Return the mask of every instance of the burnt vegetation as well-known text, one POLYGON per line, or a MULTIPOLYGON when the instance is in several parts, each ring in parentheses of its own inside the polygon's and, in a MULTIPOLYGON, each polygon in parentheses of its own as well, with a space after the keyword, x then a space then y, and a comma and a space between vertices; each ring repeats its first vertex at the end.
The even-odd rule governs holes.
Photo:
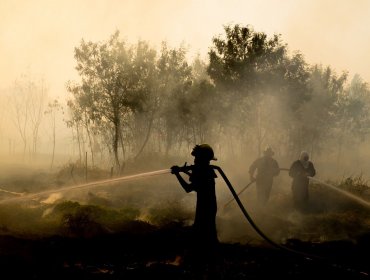
MULTIPOLYGON (((31 277, 38 279, 77 277, 85 279, 139 279, 156 276, 166 279, 197 279, 186 258, 189 245, 190 226, 194 213, 185 194, 169 183, 168 177, 146 181, 117 183, 111 186, 68 192, 52 201, 48 201, 49 194, 28 200, 8 201, 13 195, 4 193, 0 207, 1 235, 0 239, 2 272, 9 277, 31 277)), ((278 243, 299 253, 294 253, 277 248, 257 236, 248 226, 248 222, 237 212, 232 216, 219 211, 219 216, 224 219, 237 220, 231 229, 220 225, 220 231, 227 230, 239 231, 243 237, 237 241, 226 238, 221 240, 217 279, 263 279, 277 276, 292 279, 309 279, 318 275, 343 279, 366 279, 368 275, 369 239, 369 209, 317 184, 311 184, 310 211, 302 215, 294 213, 289 196, 275 197, 268 209, 263 214, 250 210, 251 215, 261 229, 278 243), (236 227, 238 223, 247 226, 241 230, 236 227)), ((369 188, 361 176, 331 183, 368 201, 369 188)), ((50 182, 57 179, 60 186, 60 173, 48 174, 50 182)), ((251 206, 249 198, 241 197, 247 208, 251 206)), ((58 193, 57 185, 54 193, 58 193)))

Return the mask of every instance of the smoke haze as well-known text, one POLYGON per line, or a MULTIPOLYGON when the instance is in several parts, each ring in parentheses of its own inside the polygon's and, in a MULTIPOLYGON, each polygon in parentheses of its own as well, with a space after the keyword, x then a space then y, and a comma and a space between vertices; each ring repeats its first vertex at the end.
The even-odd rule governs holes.
MULTIPOLYGON (((162 40, 177 48, 183 43, 189 50, 188 56, 193 59, 198 52, 205 59, 214 36, 223 33, 223 26, 230 23, 252 24, 255 29, 269 35, 280 34, 292 53, 297 50, 312 64, 330 65, 336 72, 349 71, 351 77, 358 73, 365 84, 370 80, 369 55, 370 43, 370 1, 362 1, 265 1, 179 1, 164 0, 156 1, 120 0, 96 1, 3 0, 0 4, 0 92, 1 104, 8 104, 6 94, 10 87, 17 91, 18 99, 11 104, 20 106, 26 104, 26 99, 22 99, 22 88, 32 85, 36 94, 45 91, 51 99, 57 98, 62 105, 66 104, 67 82, 80 79, 75 69, 74 48, 79 46, 81 40, 100 42, 106 40, 117 29, 128 42, 135 42, 140 39, 147 41, 159 48, 162 40)), ((268 208, 276 215, 268 218, 255 212, 255 186, 244 193, 243 199, 258 222, 275 240, 281 240, 294 234, 310 232, 328 216, 315 220, 311 217, 304 219, 292 211, 290 197, 290 178, 283 171, 275 183, 271 199, 273 204, 268 208), (299 228, 310 220, 306 228, 299 228)), ((310 151, 318 173, 317 178, 324 180, 338 180, 355 175, 370 176, 369 147, 366 141, 360 144, 351 142, 352 133, 344 130, 345 136, 339 150, 336 138, 319 149, 315 147, 310 151)), ((43 199, 43 203, 53 203, 59 199, 78 198, 85 202, 94 201, 129 204, 136 200, 136 206, 149 208, 165 197, 174 201, 181 201, 187 210, 194 207, 194 195, 186 196, 173 178, 168 177, 157 182, 131 183, 124 195, 115 190, 66 195, 54 194, 43 199), (122 200, 118 203, 114 197, 114 193, 122 200), (150 196, 145 188, 151 187, 150 196), (139 186, 141 191, 135 190, 139 186)), ((239 116, 225 116, 225 122, 247 124, 254 134, 262 126, 267 135, 262 144, 271 144, 276 152, 275 156, 281 167, 288 168, 293 160, 297 159, 301 148, 308 146, 287 147, 282 144, 287 142, 281 132, 291 125, 292 116, 283 101, 275 97, 273 89, 255 103, 266 109, 261 112, 259 121, 243 119, 239 116)), ((69 184, 73 184, 74 163, 79 156, 83 171, 85 150, 71 142, 75 132, 66 128, 67 112, 60 112, 55 125, 52 113, 41 126, 40 155, 28 161, 35 170, 40 166, 48 169, 50 165, 51 146, 54 127, 57 133, 54 167, 63 168, 69 184)), ((248 183, 247 171, 252 161, 259 155, 257 142, 242 143, 228 134, 214 146, 218 162, 232 182, 237 191, 248 183)), ((24 132, 16 116, 16 112, 22 112, 22 107, 2 107, 0 115, 0 142, 1 162, 8 167, 10 163, 19 172, 19 163, 24 163, 24 153, 32 153, 30 145, 24 152, 20 135, 24 132)), ((219 178, 218 187, 220 235, 223 240, 247 242, 257 237, 235 205, 224 211, 221 207, 232 197, 224 184, 219 178)), ((190 153, 192 146, 179 143, 181 155, 163 161, 160 153, 151 154, 149 159, 143 158, 141 164, 125 171, 130 173, 152 171, 169 167, 174 164, 182 165, 186 160, 189 164, 193 161, 190 153)), ((302 106, 302 116, 315 117, 310 126, 314 128, 322 117, 321 113, 326 112, 325 101, 319 96, 315 96, 302 106)), ((51 187, 58 188, 58 180, 45 182, 40 190, 26 182, 25 186, 4 179, 9 175, 4 166, 2 187, 9 187, 18 192, 35 192, 51 187)), ((322 229, 313 239, 327 234, 328 238, 337 238, 331 230, 322 229)), ((37 95, 33 100, 33 109, 37 109, 37 102, 44 102, 44 97, 37 95)), ((157 147, 164 154, 160 140, 155 140, 150 147, 157 147)), ((101 165, 107 169, 111 168, 111 162, 102 161, 101 165)), ((148 211, 142 213, 140 219, 148 220, 148 211)), ((112 151, 105 147, 106 153, 111 155, 112 151)), ((52 212, 48 207, 45 216, 52 212)), ((161 137, 159 132, 154 137, 161 137)), ((87 138, 80 141, 87 143, 87 138)), ((330 130, 324 126, 323 131, 330 130)), ((104 178, 110 177, 108 172, 104 178)), ((98 145, 92 146, 98 150, 98 145)))
POLYGON ((222 33, 224 24, 232 23, 251 24, 258 30, 269 34, 280 33, 293 51, 298 50, 302 52, 310 63, 320 63, 331 66, 339 72, 348 70, 353 75, 358 73, 366 80, 370 80, 370 73, 368 69, 370 37, 369 23, 370 3, 364 0, 354 2, 329 0, 321 1, 238 1, 202 1, 172 1, 168 0, 152 1, 135 0, 115 1, 90 1, 86 0, 72 1, 55 1, 39 0, 35 1, 3 0, 0 4, 0 20, 1 88, 8 87, 28 69, 39 76, 44 77, 51 86, 51 94, 60 96, 64 95, 66 81, 75 78, 73 51, 82 38, 94 41, 103 40, 117 29, 131 42, 141 39, 149 41, 157 45, 164 40, 176 46, 183 42, 189 45, 193 54, 199 52, 205 57, 213 36, 222 33))

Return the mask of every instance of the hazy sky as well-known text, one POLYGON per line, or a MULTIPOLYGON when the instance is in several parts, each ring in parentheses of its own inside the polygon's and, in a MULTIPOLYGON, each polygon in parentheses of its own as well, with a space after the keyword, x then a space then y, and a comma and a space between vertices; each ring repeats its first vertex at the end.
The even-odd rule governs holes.
POLYGON ((50 85, 51 93, 63 96, 66 81, 76 78, 74 54, 74 47, 78 46, 81 39, 96 41, 105 40, 116 30, 120 31, 122 37, 133 44, 139 39, 147 40, 156 47, 162 41, 166 41, 173 47, 178 47, 182 41, 189 46, 191 53, 199 52, 204 57, 211 44, 212 37, 223 33, 223 24, 235 24, 250 25, 257 31, 265 32, 270 36, 278 32, 291 51, 299 50, 310 64, 319 63, 332 66, 338 74, 347 69, 352 76, 358 72, 366 81, 370 81, 370 0, 260 0, 256 1, 242 0, 62 0, 0 0, 0 89, 8 87, 23 73, 28 72, 37 77, 43 77, 50 85))

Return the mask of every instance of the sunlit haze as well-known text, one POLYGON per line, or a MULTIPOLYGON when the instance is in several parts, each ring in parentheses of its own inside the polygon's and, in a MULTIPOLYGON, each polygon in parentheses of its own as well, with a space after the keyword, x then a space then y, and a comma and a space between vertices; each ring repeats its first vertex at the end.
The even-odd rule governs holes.
POLYGON ((124 38, 131 42, 141 39, 157 45, 162 41, 167 41, 173 46, 177 46, 182 42, 188 45, 191 53, 199 53, 205 56, 214 36, 222 33, 224 24, 232 23, 249 24, 257 31, 265 32, 269 35, 280 34, 291 51, 300 51, 310 63, 319 63, 332 66, 337 72, 348 71, 352 74, 359 73, 365 80, 370 81, 369 55, 370 41, 370 2, 365 0, 350 1, 320 0, 281 1, 275 0, 250 1, 240 0, 199 1, 195 0, 160 0, 156 1, 146 0, 96 0, 60 1, 38 0, 33 1, 21 0, 1 0, 0 5, 0 53, 1 57, 0 72, 1 88, 7 87, 23 73, 28 70, 36 75, 43 76, 50 85, 52 94, 63 96, 66 81, 75 77, 74 49, 82 39, 94 41, 107 39, 115 30, 119 30, 124 38))
MULTIPOLYGON (((0 5, 0 93, 6 93, 22 75, 30 75, 31 80, 43 80, 49 96, 57 98, 63 105, 66 101, 67 91, 66 82, 78 79, 74 49, 79 46, 81 40, 96 42, 106 41, 117 29, 125 41, 133 44, 143 39, 158 50, 163 40, 175 49, 181 45, 188 47, 189 60, 198 54, 206 60, 212 43, 212 38, 223 34, 225 25, 232 24, 250 25, 256 32, 263 32, 270 36, 280 34, 290 53, 300 52, 310 65, 319 64, 329 66, 339 75, 344 72, 349 72, 349 82, 356 73, 366 82, 370 81, 370 69, 368 65, 370 61, 370 2, 366 0, 348 1, 322 0, 288 0, 284 1, 272 0, 255 1, 235 0, 204 1, 190 0, 160 0, 156 1, 148 0, 71 0, 61 1, 39 0, 1 0, 0 5)), ((7 129, 14 121, 2 119, 1 125, 2 131, 2 150, 22 149, 20 133, 15 128, 7 129)), ((56 146, 66 143, 72 138, 71 131, 62 132, 60 125, 56 146)), ((50 129, 44 129, 40 137, 49 138, 39 145, 51 140, 50 129)), ((58 147, 57 152, 77 153, 75 148, 58 147)), ((41 126, 48 127, 47 120, 41 126)))

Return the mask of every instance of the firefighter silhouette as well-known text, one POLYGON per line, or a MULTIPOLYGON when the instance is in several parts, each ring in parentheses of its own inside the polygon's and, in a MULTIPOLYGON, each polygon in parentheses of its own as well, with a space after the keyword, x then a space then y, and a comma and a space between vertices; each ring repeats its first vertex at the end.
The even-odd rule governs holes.
POLYGON ((289 170, 289 176, 293 178, 292 183, 292 189, 293 201, 294 205, 297 210, 306 210, 308 205, 309 195, 309 180, 308 176, 314 177, 316 173, 313 163, 309 159, 309 155, 306 151, 302 151, 298 160, 294 161, 291 166, 289 170))
POLYGON ((280 171, 278 162, 273 158, 274 153, 271 147, 266 147, 263 153, 263 157, 258 158, 250 165, 249 172, 251 181, 256 181, 257 199, 260 205, 264 205, 268 202, 270 195, 273 183, 274 177, 279 175, 280 171), (257 175, 254 174, 257 172, 257 175))
POLYGON ((171 166, 171 173, 174 174, 183 188, 188 193, 194 191, 197 195, 194 221, 192 227, 191 241, 192 245, 191 255, 192 260, 195 264, 200 265, 213 261, 218 247, 219 242, 217 234, 216 223, 217 204, 215 186, 215 179, 217 176, 213 168, 210 164, 210 160, 217 160, 214 156, 213 149, 207 144, 195 145, 190 155, 194 156, 194 165, 181 167, 177 166, 171 166), (182 177, 181 172, 189 176, 187 181, 182 177))

